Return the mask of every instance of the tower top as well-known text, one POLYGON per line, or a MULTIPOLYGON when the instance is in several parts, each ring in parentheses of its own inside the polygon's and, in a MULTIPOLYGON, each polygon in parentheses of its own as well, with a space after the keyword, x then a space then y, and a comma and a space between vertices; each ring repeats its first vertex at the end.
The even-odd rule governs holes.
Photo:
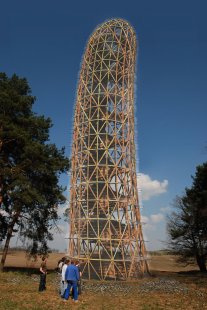
POLYGON ((114 33, 119 36, 120 35, 122 30, 126 33, 128 37, 132 36, 131 37, 136 40, 136 33, 134 29, 130 23, 128 21, 121 18, 113 18, 102 23, 97 26, 91 36, 91 37, 95 36, 99 34, 115 32, 114 33))

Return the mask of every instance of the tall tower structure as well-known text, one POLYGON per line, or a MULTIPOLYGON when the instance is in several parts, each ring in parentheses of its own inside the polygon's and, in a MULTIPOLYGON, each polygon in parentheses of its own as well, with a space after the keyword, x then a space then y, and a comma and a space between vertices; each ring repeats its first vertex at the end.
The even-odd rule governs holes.
POLYGON ((148 271, 145 248, 142 231, 137 184, 135 153, 134 128, 134 90, 136 47, 136 35, 129 23, 121 19, 112 19, 99 26, 90 37, 83 57, 78 87, 74 119, 70 197, 70 231, 69 256, 83 261, 83 278, 112 279, 126 279, 139 276, 148 271))

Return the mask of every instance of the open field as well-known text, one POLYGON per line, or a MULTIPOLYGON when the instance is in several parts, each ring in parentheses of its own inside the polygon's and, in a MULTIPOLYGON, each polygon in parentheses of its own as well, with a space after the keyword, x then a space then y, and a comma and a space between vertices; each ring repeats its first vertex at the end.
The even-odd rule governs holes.
MULTIPOLYGON (((161 253, 161 255, 150 255, 149 260, 149 264, 151 272, 156 271, 160 271, 177 272, 197 270, 198 272, 198 268, 197 265, 189 266, 184 266, 176 264, 176 260, 175 256, 170 255, 166 255, 161 253)), ((29 260, 27 258, 24 251, 10 251, 7 256, 5 267, 9 269, 17 267, 20 268, 39 268, 41 261, 40 257, 37 261, 29 260)), ((51 253, 49 256, 47 264, 48 265, 48 269, 53 270, 57 267, 57 264, 58 260, 68 254, 62 253, 51 253)), ((0 253, 0 258, 1 256, 1 251, 0 253)))
POLYGON ((47 277, 47 291, 40 293, 38 291, 39 277, 32 268, 38 268, 40 262, 27 262, 23 252, 11 253, 8 257, 6 266, 8 271, 0 274, 0 309, 4 310, 17 309, 15 310, 26 309, 46 310, 55 309, 85 309, 97 310, 102 309, 106 310, 121 309, 155 310, 164 309, 196 309, 200 310, 207 309, 207 274, 202 275, 196 270, 196 266, 189 271, 189 267, 185 268, 177 265, 173 256, 168 255, 152 256, 151 264, 152 276, 129 282, 108 282, 84 281, 84 289, 78 304, 74 304, 71 299, 64 303, 58 295, 58 281, 57 274, 51 270, 56 267, 58 259, 64 255, 60 253, 54 253, 50 255, 48 262, 49 269, 51 269, 47 277), (14 271, 10 271, 15 267, 26 267, 24 271, 18 272, 19 268, 14 271))

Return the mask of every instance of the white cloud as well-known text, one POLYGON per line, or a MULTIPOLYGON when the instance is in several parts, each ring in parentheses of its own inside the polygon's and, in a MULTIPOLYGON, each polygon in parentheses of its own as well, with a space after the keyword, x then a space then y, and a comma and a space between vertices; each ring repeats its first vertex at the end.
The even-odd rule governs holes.
POLYGON ((164 220, 164 215, 160 213, 156 214, 152 214, 150 217, 152 223, 156 223, 155 224, 160 222, 164 220))
POLYGON ((155 225, 160 222, 164 220, 165 218, 165 217, 162 213, 159 213, 155 214, 151 214, 149 217, 142 215, 141 218, 143 224, 148 225, 150 226, 155 225))
POLYGON ((69 226, 68 222, 64 222, 64 214, 65 210, 69 207, 69 203, 67 199, 65 203, 66 204, 60 205, 58 207, 58 215, 60 218, 60 220, 56 227, 53 227, 52 231, 53 235, 53 241, 51 241, 49 242, 49 246, 54 249, 56 249, 62 252, 64 252, 67 248, 68 250, 69 236, 69 226))
POLYGON ((161 182, 157 180, 152 180, 149 175, 148 175, 141 173, 138 176, 137 180, 138 182, 138 187, 141 188, 142 194, 142 200, 149 200, 151 197, 159 195, 166 192, 167 191, 168 181, 169 180, 164 180, 161 182))
POLYGON ((163 213, 167 213, 171 211, 171 209, 168 205, 167 207, 164 207, 160 208, 160 211, 163 213))
POLYGON ((149 219, 150 221, 149 217, 143 215, 142 217, 141 215, 142 223, 146 224, 149 223, 149 219))
POLYGON ((65 210, 69 207, 69 204, 67 200, 63 205, 59 205, 58 208, 58 215, 62 220, 64 215, 65 210))
POLYGON ((64 224, 59 225, 61 224, 58 225, 58 230, 57 228, 53 228, 52 230, 53 236, 53 241, 51 241, 49 242, 49 246, 54 249, 56 249, 62 252, 66 252, 65 251, 68 247, 68 234, 69 230, 68 223, 62 223, 64 224))
POLYGON ((161 242, 165 240, 166 231, 165 233, 165 217, 162 213, 158 213, 156 214, 152 214, 148 217, 143 215, 141 217, 143 225, 142 227, 144 236, 144 241, 145 239, 146 243, 147 250, 158 250, 163 248, 163 243, 161 242))

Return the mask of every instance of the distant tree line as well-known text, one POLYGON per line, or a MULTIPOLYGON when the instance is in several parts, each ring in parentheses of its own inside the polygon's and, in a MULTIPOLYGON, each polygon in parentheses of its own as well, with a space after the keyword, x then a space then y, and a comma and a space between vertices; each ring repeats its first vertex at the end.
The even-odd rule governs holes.
POLYGON ((31 240, 29 251, 31 255, 40 254, 44 254, 48 252, 48 248, 47 241, 53 239, 51 230, 57 222, 58 218, 58 206, 64 203, 66 199, 63 194, 65 189, 59 185, 59 178, 62 173, 66 173, 69 168, 69 161, 66 157, 64 148, 58 149, 55 144, 49 143, 49 131, 52 126, 51 119, 40 116, 33 112, 32 108, 36 98, 32 96, 30 86, 25 78, 21 78, 14 74, 10 79, 5 73, 0 73, 0 241, 4 241, 3 253, 0 266, 1 270, 3 269, 9 247, 10 240, 15 233, 18 233, 21 239, 31 240))

